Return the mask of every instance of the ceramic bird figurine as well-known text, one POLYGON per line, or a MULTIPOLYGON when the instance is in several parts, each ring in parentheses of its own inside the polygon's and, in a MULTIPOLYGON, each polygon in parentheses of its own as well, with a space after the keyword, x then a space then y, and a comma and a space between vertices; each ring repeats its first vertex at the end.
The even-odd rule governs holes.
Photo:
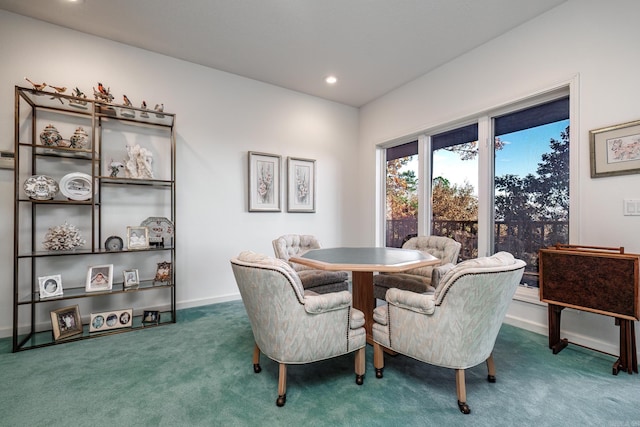
POLYGON ((86 96, 77 86, 74 90, 73 88, 73 96, 82 98, 86 98, 86 96))
POLYGON ((159 112, 163 112, 164 106, 163 104, 156 104, 154 108, 155 111, 159 112))
POLYGON ((66 92, 67 88, 65 87, 59 87, 50 85, 48 86, 52 88, 58 93, 62 93, 66 92))
POLYGON ((132 106, 132 104, 128 97, 127 98, 126 94, 123 94, 123 101, 125 106, 132 106))
POLYGON ((29 79, 30 78, 25 77, 25 80, 32 84, 35 90, 37 91, 41 91, 48 85, 44 82, 40 84, 35 83, 29 79))
POLYGON ((98 82, 98 90, 101 94, 106 95, 110 94, 109 93, 108 89, 105 89, 102 83, 98 82))

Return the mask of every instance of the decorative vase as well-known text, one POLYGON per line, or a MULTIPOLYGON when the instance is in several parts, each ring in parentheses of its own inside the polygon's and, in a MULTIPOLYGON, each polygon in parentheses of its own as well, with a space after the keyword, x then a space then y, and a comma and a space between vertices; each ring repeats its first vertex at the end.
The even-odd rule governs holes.
POLYGON ((86 131, 82 127, 78 127, 70 138, 71 148, 80 149, 87 147, 88 139, 88 135, 86 131))
POLYGON ((62 138, 55 126, 49 124, 40 134, 40 140, 43 145, 48 146, 57 146, 59 142, 62 138))

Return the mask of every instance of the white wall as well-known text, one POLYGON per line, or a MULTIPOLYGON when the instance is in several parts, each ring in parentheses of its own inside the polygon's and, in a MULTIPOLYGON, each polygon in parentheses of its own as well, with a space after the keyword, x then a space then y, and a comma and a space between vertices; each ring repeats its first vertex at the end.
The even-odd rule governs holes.
MULTIPOLYGON (((271 240, 284 233, 309 233, 317 235, 324 246, 353 243, 357 238, 348 225, 356 222, 354 203, 350 197, 357 185, 353 177, 358 129, 358 110, 291 91, 19 16, 0 11, 0 144, 0 150, 13 151, 14 85, 29 86, 24 77, 58 86, 79 87, 89 96, 98 81, 110 87, 118 104, 125 93, 137 107, 143 99, 151 106, 164 102, 166 112, 177 113, 177 299, 179 308, 239 298, 229 263, 230 258, 246 249, 272 254, 271 240), (283 173, 287 156, 317 159, 317 212, 313 214, 287 214, 285 205, 281 213, 248 213, 247 208, 247 151, 257 151, 283 155, 283 173)), ((0 336, 10 336, 12 323, 13 218, 13 172, 0 168, 0 234, 6 236, 0 243, 0 336)))
MULTIPOLYGON (((625 247, 626 252, 640 253, 640 217, 622 216, 622 202, 624 198, 640 199, 640 175, 590 179, 588 130, 640 119, 638 106, 640 55, 638 47, 637 18, 640 13, 640 3, 635 0, 589 1, 570 0, 564 4, 361 108, 360 154, 363 182, 375 182, 375 151, 376 145, 467 117, 550 88, 578 75, 578 121, 571 124, 573 134, 578 138, 578 164, 573 164, 579 178, 576 207, 579 213, 577 230, 572 230, 573 244, 625 247)), ((571 340, 616 354, 618 350, 618 332, 612 318, 569 310, 563 313, 562 334, 571 340)), ((514 301, 509 314, 509 322, 546 334, 546 306, 514 301)), ((362 205, 375 209, 375 188, 371 185, 363 186, 362 205)), ((376 229, 371 216, 361 224, 362 232, 376 229)))

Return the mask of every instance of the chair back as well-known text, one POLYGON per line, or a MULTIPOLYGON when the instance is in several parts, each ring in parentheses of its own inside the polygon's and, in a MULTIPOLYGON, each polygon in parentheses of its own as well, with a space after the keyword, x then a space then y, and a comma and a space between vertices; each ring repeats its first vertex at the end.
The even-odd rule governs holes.
MULTIPOLYGON (((417 250, 433 255, 440 260, 440 266, 449 263, 456 264, 457 262, 461 247, 460 243, 450 238, 441 236, 418 236, 410 239, 403 244, 402 248, 417 250)), ((431 278, 433 266, 427 266, 406 271, 405 273, 418 275, 431 278)))
POLYGON ((297 271, 309 269, 309 267, 294 263, 289 262, 290 257, 295 256, 300 256, 312 249, 319 249, 320 245, 317 239, 312 235, 286 234, 288 235, 283 235, 272 241, 274 252, 276 257, 287 262, 297 271))
MULTIPOLYGON (((417 346, 415 334, 404 333, 397 336, 392 332, 393 349, 426 362, 458 369, 465 369, 483 362, 489 357, 507 311, 524 272, 525 262, 515 258, 508 252, 499 252, 493 256, 465 261, 454 266, 442 277, 433 296, 434 305, 433 314, 424 315, 417 323, 412 323, 417 335, 425 346, 417 346)), ((408 316, 400 322, 405 323, 415 316, 390 305, 390 318, 408 316)))

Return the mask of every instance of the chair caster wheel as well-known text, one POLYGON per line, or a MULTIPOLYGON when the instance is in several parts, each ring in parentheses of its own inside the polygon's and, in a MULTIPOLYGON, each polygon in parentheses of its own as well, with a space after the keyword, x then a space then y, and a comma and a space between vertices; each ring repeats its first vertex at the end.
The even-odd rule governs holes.
POLYGON ((253 365, 254 373, 259 373, 261 372, 261 368, 260 364, 255 364, 253 365))
POLYGON ((469 407, 466 402, 462 402, 458 401, 458 405, 460 410, 463 414, 468 414, 471 412, 469 407))
POLYGON ((363 385, 364 379, 364 375, 356 375, 356 384, 359 385, 363 385))
POLYGON ((379 368, 381 369, 376 368, 375 370, 376 378, 383 378, 383 368, 379 368))
POLYGON ((487 378, 489 383, 495 383, 496 381, 496 377, 493 375, 488 375, 488 377, 487 378))
POLYGON ((285 405, 286 401, 286 394, 279 396, 278 397, 276 401, 276 405, 279 407, 283 407, 285 405))

